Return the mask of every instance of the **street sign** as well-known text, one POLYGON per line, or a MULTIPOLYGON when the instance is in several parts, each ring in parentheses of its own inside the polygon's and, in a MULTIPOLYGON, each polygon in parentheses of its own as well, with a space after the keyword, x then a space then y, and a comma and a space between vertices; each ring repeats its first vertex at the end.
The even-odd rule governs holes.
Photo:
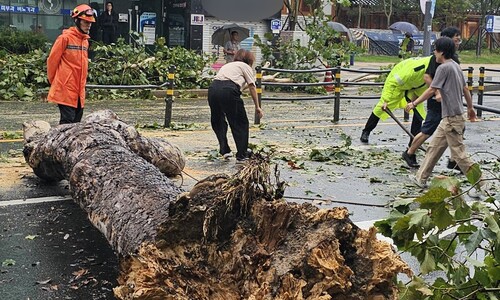
POLYGON ((485 29, 487 32, 494 33, 499 33, 500 31, 500 16, 488 15, 485 18, 485 22, 486 24, 485 29))
POLYGON ((140 17, 140 30, 143 34, 144 44, 149 45, 153 45, 155 41, 156 35, 156 13, 152 12, 143 12, 140 17))
POLYGON ((273 33, 279 33, 279 32, 281 29, 282 24, 281 20, 277 19, 273 19, 272 21, 271 19, 271 29, 273 33))
POLYGON ((435 9, 436 0, 420 0, 420 5, 422 13, 425 15, 425 5, 427 1, 431 1, 431 18, 433 18, 435 9))
POLYGON ((205 16, 202 14, 191 14, 191 25, 204 25, 205 16))

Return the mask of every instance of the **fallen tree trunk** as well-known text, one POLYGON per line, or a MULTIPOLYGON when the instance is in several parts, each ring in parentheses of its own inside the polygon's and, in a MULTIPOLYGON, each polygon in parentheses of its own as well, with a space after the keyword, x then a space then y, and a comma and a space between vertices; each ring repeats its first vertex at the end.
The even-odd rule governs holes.
MULTIPOLYGON (((223 174, 211 176, 197 183, 189 193, 183 193, 155 167, 129 149, 126 143, 116 143, 129 138, 120 138, 111 133, 106 141, 102 136, 101 127, 109 122, 99 119, 92 123, 74 125, 70 135, 65 125, 52 129, 44 138, 36 139, 39 145, 58 140, 63 151, 54 147, 44 148, 43 155, 38 154, 41 150, 38 146, 25 148, 27 161, 44 161, 34 164, 40 174, 54 173, 69 178, 73 197, 88 214, 92 223, 104 233, 115 250, 121 254, 121 266, 120 285, 113 290, 118 299, 397 299, 397 291, 394 279, 399 272, 411 273, 410 269, 394 252, 390 245, 376 239, 374 229, 367 232, 358 228, 350 221, 346 208, 322 210, 310 205, 289 204, 281 199, 284 185, 278 178, 276 169, 271 173, 268 159, 257 155, 238 173, 230 177, 223 174)), ((116 131, 128 136, 128 131, 116 131)))
POLYGON ((87 213, 91 222, 104 234, 114 249, 120 254, 134 253, 142 242, 148 240, 155 240, 157 229, 157 221, 168 217, 167 207, 182 191, 161 172, 172 176, 180 174, 185 164, 184 156, 179 148, 165 141, 153 140, 140 136, 134 128, 118 120, 115 114, 110 111, 102 111, 90 115, 81 123, 62 125, 50 129, 50 125, 39 121, 24 124, 25 147, 23 151, 27 162, 33 169, 35 174, 45 180, 56 181, 65 179, 69 180, 71 194, 73 198, 87 213))

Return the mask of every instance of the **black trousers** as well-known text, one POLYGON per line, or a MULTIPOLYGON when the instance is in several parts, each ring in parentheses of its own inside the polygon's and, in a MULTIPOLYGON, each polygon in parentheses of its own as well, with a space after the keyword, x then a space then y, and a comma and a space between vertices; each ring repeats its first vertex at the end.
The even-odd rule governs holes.
POLYGON ((229 153, 231 150, 228 144, 227 136, 228 122, 237 148, 236 158, 245 158, 247 155, 249 136, 249 122, 241 95, 240 86, 229 80, 224 81, 218 80, 214 80, 208 90, 208 98, 211 114, 211 126, 215 133, 219 143, 219 150, 220 154, 229 153))
MULTIPOLYGON (((416 135, 420 132, 422 125, 423 119, 416 109, 414 109, 414 110, 410 131, 414 137, 416 135)), ((377 127, 380 118, 378 117, 372 112, 363 130, 364 131, 370 132, 377 127)), ((411 146, 411 144, 413 140, 411 137, 408 146, 411 146)))
POLYGON ((58 105, 60 112, 60 120, 59 124, 63 124, 76 123, 81 121, 83 114, 83 109, 81 105, 80 99, 78 99, 78 103, 77 108, 72 107, 70 106, 59 104, 58 105))
POLYGON ((107 45, 111 44, 112 43, 116 43, 116 35, 114 30, 103 30, 102 35, 102 42, 107 45))

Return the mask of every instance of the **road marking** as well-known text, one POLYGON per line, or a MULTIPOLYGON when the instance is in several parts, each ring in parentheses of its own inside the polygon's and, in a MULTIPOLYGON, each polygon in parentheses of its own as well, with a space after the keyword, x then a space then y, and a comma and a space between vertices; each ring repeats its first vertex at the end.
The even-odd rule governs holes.
POLYGON ((28 204, 33 204, 44 203, 62 201, 72 200, 71 196, 48 196, 50 197, 29 198, 4 201, 0 201, 0 207, 7 206, 19 205, 28 204))

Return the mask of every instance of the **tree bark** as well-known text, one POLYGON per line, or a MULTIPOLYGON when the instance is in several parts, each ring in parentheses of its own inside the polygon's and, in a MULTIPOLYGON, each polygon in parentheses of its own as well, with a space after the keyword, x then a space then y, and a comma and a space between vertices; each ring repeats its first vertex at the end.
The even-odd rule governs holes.
POLYGON ((50 181, 69 180, 72 198, 88 213, 90 220, 106 237, 117 253, 124 255, 135 252, 143 241, 156 239, 158 221, 168 217, 167 206, 183 191, 163 174, 171 176, 180 174, 185 164, 184 156, 179 148, 165 141, 141 137, 135 128, 122 122, 110 111, 102 111, 90 115, 81 123, 62 125, 52 128, 45 122, 40 121, 24 123, 24 134, 25 142, 24 151, 25 159, 38 177, 50 181))
MULTIPOLYGON (((114 292, 117 299, 216 299, 397 299, 395 276, 401 272, 411 275, 411 271, 387 243, 377 240, 374 229, 367 231, 357 228, 351 221, 346 208, 319 209, 311 205, 289 204, 282 199, 285 183, 279 180, 277 167, 271 172, 269 159, 256 153, 245 167, 232 176, 223 174, 213 175, 197 183, 189 193, 184 193, 150 162, 171 161, 171 157, 157 158, 165 154, 129 126, 115 119, 111 112, 90 116, 80 124, 56 126, 47 133, 43 126, 25 126, 25 156, 37 175, 46 179, 69 179, 73 199, 88 213, 90 221, 104 234, 121 259, 121 274, 114 292)), ((176 166, 184 164, 177 161, 176 166)))

